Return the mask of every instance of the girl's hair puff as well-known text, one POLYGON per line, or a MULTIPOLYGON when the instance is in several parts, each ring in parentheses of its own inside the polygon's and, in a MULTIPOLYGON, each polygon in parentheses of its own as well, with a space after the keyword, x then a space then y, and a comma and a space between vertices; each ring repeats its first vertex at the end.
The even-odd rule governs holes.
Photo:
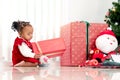
POLYGON ((12 24, 11 29, 18 32, 21 32, 24 27, 27 26, 31 26, 30 22, 20 21, 14 21, 12 24))

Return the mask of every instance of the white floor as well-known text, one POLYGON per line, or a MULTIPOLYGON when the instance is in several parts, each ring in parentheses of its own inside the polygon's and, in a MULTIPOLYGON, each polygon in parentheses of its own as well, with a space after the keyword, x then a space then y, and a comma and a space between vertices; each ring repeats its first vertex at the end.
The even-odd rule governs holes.
POLYGON ((77 67, 62 67, 57 65, 56 67, 55 65, 48 67, 40 67, 42 68, 34 67, 10 67, 10 65, 6 65, 5 63, 0 63, 0 80, 120 80, 120 69, 105 69, 93 68, 77 67))

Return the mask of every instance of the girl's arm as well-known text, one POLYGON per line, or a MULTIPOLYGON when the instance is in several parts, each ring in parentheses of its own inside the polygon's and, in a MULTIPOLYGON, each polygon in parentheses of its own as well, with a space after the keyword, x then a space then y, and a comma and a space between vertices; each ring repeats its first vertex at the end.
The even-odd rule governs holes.
POLYGON ((27 46, 27 44, 23 42, 22 44, 18 46, 18 47, 20 51, 23 56, 28 57, 34 58, 35 54, 36 53, 33 53, 31 49, 27 46))

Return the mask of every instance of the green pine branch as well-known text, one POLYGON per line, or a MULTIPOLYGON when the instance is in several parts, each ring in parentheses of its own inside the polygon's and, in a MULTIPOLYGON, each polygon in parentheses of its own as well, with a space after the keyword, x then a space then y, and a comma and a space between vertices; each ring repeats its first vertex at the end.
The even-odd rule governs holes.
POLYGON ((111 27, 113 31, 116 35, 116 36, 120 36, 120 3, 116 2, 111 3, 113 4, 113 7, 110 9, 108 9, 109 14, 107 15, 105 15, 106 20, 105 21, 110 27, 111 25, 111 27))

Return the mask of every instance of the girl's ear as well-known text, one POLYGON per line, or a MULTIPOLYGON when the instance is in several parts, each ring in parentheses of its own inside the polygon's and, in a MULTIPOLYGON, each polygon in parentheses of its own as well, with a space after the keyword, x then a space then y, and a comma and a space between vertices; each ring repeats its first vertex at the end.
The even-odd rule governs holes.
POLYGON ((21 38, 22 33, 20 32, 18 32, 18 33, 21 38))

